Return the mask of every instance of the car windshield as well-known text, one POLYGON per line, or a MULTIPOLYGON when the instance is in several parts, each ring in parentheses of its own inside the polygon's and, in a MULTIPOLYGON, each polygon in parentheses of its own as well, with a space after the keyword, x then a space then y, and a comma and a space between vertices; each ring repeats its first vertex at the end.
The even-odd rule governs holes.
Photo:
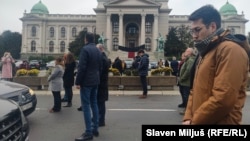
POLYGON ((30 63, 39 63, 39 61, 37 60, 31 60, 30 63))
POLYGON ((125 60, 127 70, 128 69, 132 67, 132 65, 133 61, 131 60, 125 60))

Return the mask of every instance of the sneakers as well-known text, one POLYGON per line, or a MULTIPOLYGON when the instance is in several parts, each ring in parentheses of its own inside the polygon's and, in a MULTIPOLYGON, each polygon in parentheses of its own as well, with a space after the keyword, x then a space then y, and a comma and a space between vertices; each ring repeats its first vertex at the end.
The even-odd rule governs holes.
POLYGON ((93 135, 88 134, 84 133, 79 137, 74 140, 77 141, 84 141, 93 140, 93 135))
POLYGON ((183 104, 184 103, 178 105, 179 108, 184 108, 186 106, 183 104))
POLYGON ((62 107, 72 107, 72 103, 68 103, 64 106, 62 107))
POLYGON ((61 102, 67 102, 67 100, 65 99, 61 99, 61 102))
POLYGON ((92 131, 93 135, 96 137, 100 136, 99 135, 99 132, 97 131, 92 131))
POLYGON ((99 122, 99 127, 102 127, 106 125, 104 124, 106 123, 102 122, 100 124, 99 122))
POLYGON ((141 99, 146 99, 147 97, 147 95, 142 95, 138 97, 141 99))
POLYGON ((77 108, 78 111, 82 111, 82 107, 80 106, 81 107, 77 108))
POLYGON ((53 108, 48 111, 51 113, 61 112, 59 111, 61 110, 54 110, 53 108))
POLYGON ((185 110, 187 109, 184 109, 179 112, 180 115, 184 115, 185 114, 185 110))

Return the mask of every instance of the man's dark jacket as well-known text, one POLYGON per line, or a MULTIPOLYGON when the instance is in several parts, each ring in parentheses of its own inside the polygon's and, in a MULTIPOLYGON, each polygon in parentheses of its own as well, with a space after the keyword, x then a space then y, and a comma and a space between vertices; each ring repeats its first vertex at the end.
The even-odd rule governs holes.
POLYGON ((149 59, 149 55, 147 54, 143 54, 141 57, 140 62, 138 67, 138 71, 140 76, 147 76, 148 74, 149 59))
POLYGON ((94 43, 91 43, 87 44, 81 49, 78 68, 75 85, 80 85, 82 88, 83 86, 85 87, 99 85, 100 81, 100 74, 102 66, 102 57, 101 53, 94 43))

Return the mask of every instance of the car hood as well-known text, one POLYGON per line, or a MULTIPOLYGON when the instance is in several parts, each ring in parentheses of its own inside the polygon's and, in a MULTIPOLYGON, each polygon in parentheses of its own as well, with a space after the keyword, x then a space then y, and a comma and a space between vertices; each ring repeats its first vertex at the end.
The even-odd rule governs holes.
POLYGON ((24 90, 28 89, 28 87, 24 85, 18 83, 12 82, 1 80, 0 81, 0 96, 5 95, 9 93, 11 93, 24 90))
MULTIPOLYGON (((17 110, 18 109, 17 105, 8 100, 4 99, 1 99, 0 97, 0 104, 1 102, 0 111, 0 117, 5 118, 7 117, 10 112, 10 111, 17 110)), ((0 119, 1 121, 4 119, 0 119)))

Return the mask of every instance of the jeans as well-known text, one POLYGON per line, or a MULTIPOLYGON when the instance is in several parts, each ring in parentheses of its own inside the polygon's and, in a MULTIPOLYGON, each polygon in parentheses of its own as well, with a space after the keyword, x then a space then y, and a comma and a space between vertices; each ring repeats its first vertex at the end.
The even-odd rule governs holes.
POLYGON ((61 109, 61 96, 60 91, 52 91, 54 99, 54 105, 52 109, 55 111, 60 111, 61 109))
POLYGON ((83 113, 85 125, 86 128, 85 133, 91 135, 93 134, 92 131, 96 132, 98 131, 99 123, 99 113, 97 102, 97 95, 98 85, 94 86, 86 87, 81 87, 80 90, 81 101, 83 113), (93 124, 92 126, 92 122, 93 120, 93 124), (91 113, 93 114, 92 116, 91 113), (92 110, 92 112, 90 111, 92 110), (93 130, 92 128, 93 126, 93 130))
POLYGON ((180 91, 183 101, 184 107, 188 106, 187 105, 188 99, 190 92, 190 87, 188 86, 181 86, 180 84, 179 88, 180 86, 180 91))
POLYGON ((65 92, 64 99, 67 100, 68 103, 71 103, 72 102, 73 92, 72 87, 64 87, 65 92))
POLYGON ((98 101, 99 116, 99 122, 100 124, 104 124, 105 123, 105 119, 106 107, 105 102, 107 101, 105 101, 101 100, 103 101, 98 101))
POLYGON ((143 91, 143 95, 147 95, 147 82, 146 75, 142 75, 141 77, 140 75, 140 78, 142 86, 143 91))

